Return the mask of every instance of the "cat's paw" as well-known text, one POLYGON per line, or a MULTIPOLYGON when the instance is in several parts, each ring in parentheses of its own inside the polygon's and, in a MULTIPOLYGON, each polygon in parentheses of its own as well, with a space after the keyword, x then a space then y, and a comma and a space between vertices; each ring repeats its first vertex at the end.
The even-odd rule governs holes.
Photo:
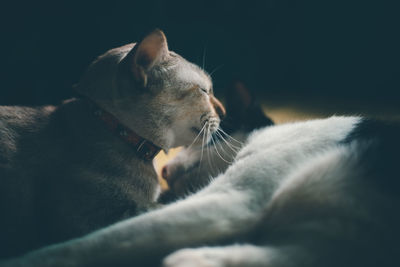
POLYGON ((200 249, 181 249, 176 252, 169 255, 163 261, 163 267, 222 267, 223 265, 205 253, 200 249))

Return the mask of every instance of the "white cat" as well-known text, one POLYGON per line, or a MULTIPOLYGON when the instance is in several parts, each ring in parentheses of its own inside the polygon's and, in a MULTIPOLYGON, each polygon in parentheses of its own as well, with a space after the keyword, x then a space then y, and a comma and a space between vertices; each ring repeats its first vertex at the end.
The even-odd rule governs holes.
POLYGON ((272 266, 276 267, 309 266, 399 266, 397 241, 399 236, 398 191, 397 155, 400 145, 398 138, 400 132, 399 127, 355 117, 332 117, 330 118, 270 127, 254 132, 237 156, 233 165, 224 173, 215 178, 208 187, 189 197, 165 207, 113 225, 78 239, 48 247, 4 263, 0 266, 157 266, 162 261, 165 266, 272 266))

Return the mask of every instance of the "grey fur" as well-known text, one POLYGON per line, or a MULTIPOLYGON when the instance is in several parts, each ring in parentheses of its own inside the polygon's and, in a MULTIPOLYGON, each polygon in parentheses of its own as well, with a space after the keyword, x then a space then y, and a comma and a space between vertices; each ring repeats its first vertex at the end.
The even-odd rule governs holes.
POLYGON ((135 215, 154 206, 159 193, 159 186, 153 164, 138 157, 134 149, 106 128, 103 122, 94 116, 88 99, 114 115, 124 124, 143 137, 166 150, 175 146, 188 144, 196 134, 192 128, 199 128, 206 123, 212 123, 214 128, 219 126, 218 107, 212 104, 212 94, 205 94, 200 90, 191 90, 193 86, 211 89, 211 81, 207 74, 175 53, 169 51, 164 34, 160 31, 155 31, 146 37, 137 47, 133 44, 111 50, 92 63, 76 89, 86 98, 69 100, 56 107, 0 107, 0 211, 3 217, 0 221, 1 243, 0 257, 14 256, 46 244, 79 236, 122 219, 135 215), (149 42, 158 42, 159 48, 151 59, 151 65, 142 65, 137 60, 141 53, 147 53, 149 42), (139 70, 148 83, 144 87, 138 85, 134 70, 139 70), (188 137, 181 138, 182 133, 188 137))

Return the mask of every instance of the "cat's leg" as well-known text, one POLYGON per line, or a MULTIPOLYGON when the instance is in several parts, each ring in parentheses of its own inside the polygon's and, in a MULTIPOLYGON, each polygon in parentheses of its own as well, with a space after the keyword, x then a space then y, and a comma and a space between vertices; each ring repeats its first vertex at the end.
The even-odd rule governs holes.
POLYGON ((57 245, 48 247, 30 254, 13 262, 16 265, 3 265, 7 266, 93 266, 106 265, 106 266, 127 264, 141 266, 157 265, 163 257, 178 249, 231 239, 244 232, 258 221, 261 208, 250 204, 248 193, 244 193, 226 186, 223 191, 193 196, 187 199, 165 207, 113 225, 81 238, 57 245))
MULTIPOLYGON (((261 246, 250 245, 234 245, 222 247, 206 247, 190 249, 182 249, 177 251, 166 257, 163 262, 163 267, 267 267, 271 266, 276 267, 287 267, 296 266, 293 261, 295 259, 292 248, 277 248, 261 246)), ((299 254, 298 250, 296 254, 299 254)))

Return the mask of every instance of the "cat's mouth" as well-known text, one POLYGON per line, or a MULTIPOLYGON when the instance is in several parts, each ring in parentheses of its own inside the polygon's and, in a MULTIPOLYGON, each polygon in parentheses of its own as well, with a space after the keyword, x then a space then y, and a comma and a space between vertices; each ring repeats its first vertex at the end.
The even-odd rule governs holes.
POLYGON ((209 118, 206 122, 206 123, 208 127, 208 131, 211 133, 216 132, 219 126, 220 120, 216 118, 213 117, 209 118))
POLYGON ((220 119, 215 117, 210 116, 210 117, 203 119, 204 115, 201 117, 202 124, 204 129, 205 126, 206 131, 211 133, 217 131, 218 128, 220 123, 220 119))

